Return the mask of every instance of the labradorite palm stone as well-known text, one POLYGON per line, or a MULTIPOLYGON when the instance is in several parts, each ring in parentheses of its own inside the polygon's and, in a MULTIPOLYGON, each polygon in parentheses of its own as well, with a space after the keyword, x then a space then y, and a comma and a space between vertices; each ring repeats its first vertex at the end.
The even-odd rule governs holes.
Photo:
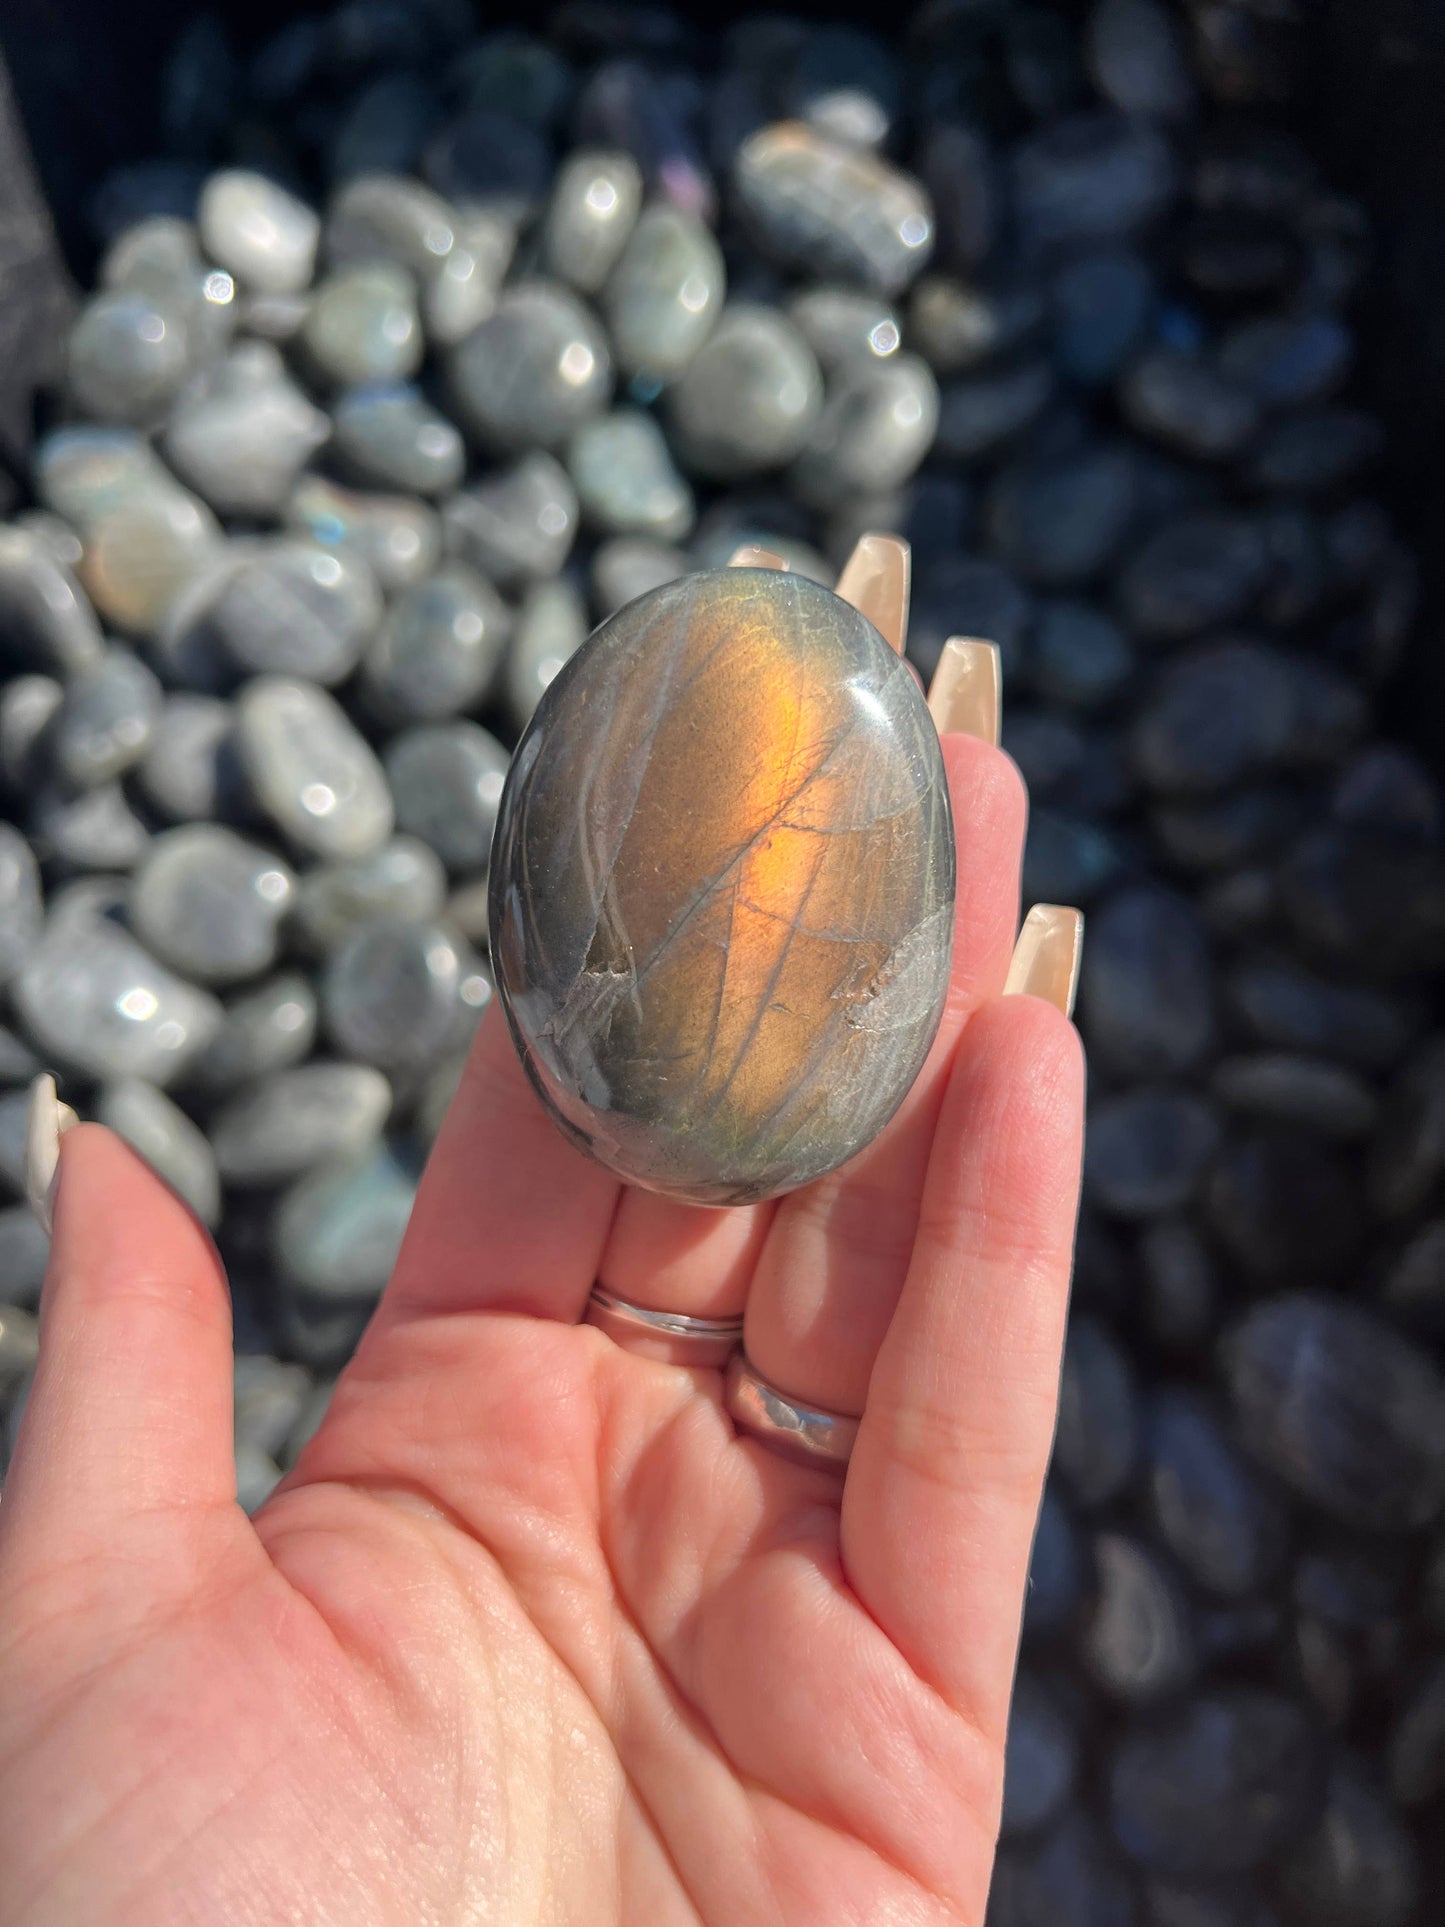
POLYGON ((677 1198, 712 1204, 751 1202, 792 1189, 842 1164, 881 1131, 913 1083, 939 1023, 949 978, 955 885, 954 833, 938 737, 912 673, 864 617, 828 590, 793 574, 740 568, 682 577, 636 599, 604 623, 550 684, 516 752, 502 801, 492 858, 490 928, 499 993, 527 1073, 566 1135, 628 1181, 677 1198))

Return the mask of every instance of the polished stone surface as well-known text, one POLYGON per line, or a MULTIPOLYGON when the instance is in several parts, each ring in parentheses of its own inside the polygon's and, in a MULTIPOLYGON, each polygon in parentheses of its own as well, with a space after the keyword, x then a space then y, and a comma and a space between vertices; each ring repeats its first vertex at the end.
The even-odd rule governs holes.
POLYGON ((600 535, 641 535, 664 541, 679 541, 691 531, 696 515, 692 489, 675 464, 663 433, 653 416, 639 408, 620 408, 583 424, 572 437, 567 450, 567 464, 585 522, 600 535))
POLYGON ((812 506, 827 510, 854 497, 897 487, 911 477, 927 454, 939 421, 939 389, 930 369, 918 356, 902 353, 884 360, 861 360, 848 364, 835 378, 805 447, 791 471, 792 484, 799 496, 812 506))
POLYGON ((40 535, 19 527, 0 527, 0 657, 9 672, 17 657, 24 667, 69 675, 100 660, 103 645, 99 624, 68 564, 51 552, 40 535))
POLYGON ((297 846, 327 858, 362 856, 379 847, 390 834, 393 821, 392 800, 381 768, 371 749, 337 704, 320 689, 294 679, 261 676, 242 689, 237 704, 237 740, 240 757, 259 804, 297 846))
POLYGON ((298 337, 312 368, 322 380, 342 386, 407 379, 420 369, 424 348, 415 281, 404 269, 386 262, 371 262, 341 269, 328 276, 316 289, 298 337))
POLYGON ((320 230, 320 220, 309 206, 259 173, 236 169, 212 174, 201 193, 198 212, 200 235, 208 253, 247 286, 266 294, 290 294, 304 289, 311 280, 320 230))
POLYGON ((695 216, 662 202, 645 207, 602 294, 602 304, 621 371, 629 377, 640 376, 663 382, 676 378, 687 366, 716 323, 727 283, 722 253, 709 227, 695 216))
POLYGON ((520 453, 532 448, 558 448, 580 424, 605 406, 612 386, 612 361, 607 339, 594 316, 567 288, 541 280, 521 283, 504 291, 493 313, 450 354, 449 373, 457 408, 482 447, 494 454, 520 453))
POLYGON ((400 589, 430 573, 441 553, 441 531, 435 510, 417 497, 348 490, 321 475, 302 475, 285 506, 286 525, 340 556, 354 556, 368 565, 385 592, 400 589))
POLYGON ((221 1026, 191 1068, 188 1079, 207 1094, 220 1095, 301 1061, 310 1054, 316 1036, 319 1014, 316 996, 308 979, 297 970, 287 970, 236 996, 227 1006, 221 1026))
POLYGON ((207 630, 237 673, 252 675, 272 673, 297 676, 327 687, 343 682, 355 667, 382 619, 382 600, 373 573, 360 558, 327 552, 298 539, 276 538, 261 542, 223 577, 206 603, 204 620, 207 630))
POLYGON ((307 872, 298 885, 290 925, 302 948, 322 957, 361 925, 379 916, 430 922, 442 908, 446 893, 446 872, 438 856, 420 839, 402 834, 367 856, 318 866, 307 872))
POLYGON ((451 563, 397 597, 366 651, 360 682, 372 711, 386 722, 398 723, 441 720, 477 706, 484 698, 498 670, 511 628, 511 613, 486 579, 461 563, 451 563))
POLYGON ((218 825, 192 824, 169 830, 153 840, 132 882, 126 909, 132 929, 159 957, 197 983, 227 984, 258 976, 275 962, 281 922, 296 886, 291 870, 276 854, 218 825))
POLYGON ((774 309, 758 304, 737 302, 725 307, 716 327, 668 395, 669 421, 678 454, 693 472, 707 479, 729 481, 783 466, 803 450, 823 403, 823 381, 816 357, 798 327, 774 309))
POLYGON ((178 396, 161 440, 169 464, 217 513, 269 519, 280 513, 303 467, 330 438, 329 419, 288 376, 278 351, 268 341, 241 342, 223 362, 202 371, 178 396))
POLYGON ((249 1187, 287 1182, 312 1168, 363 1152, 380 1133, 393 1104, 389 1080, 367 1065, 318 1062, 276 1072, 247 1087, 219 1109, 211 1125, 211 1140, 220 1172, 227 1182, 249 1187))
POLYGON ((603 285, 627 243, 641 208, 643 179, 635 161, 626 152, 584 148, 571 154, 558 172, 541 235, 542 262, 547 272, 585 294, 595 294, 603 285))
POLYGON ((530 1075, 569 1137, 633 1181, 678 1197, 722 1204, 777 1194, 837 1166, 877 1134, 908 1092, 938 1023, 950 965, 955 861, 951 820, 937 736, 912 675, 863 618, 819 586, 782 573, 742 568, 680 579, 630 606, 597 633, 549 689, 519 749, 507 789, 492 868, 492 951, 505 1008, 530 1075))
POLYGON ((734 185, 740 208, 761 245, 784 262, 803 265, 819 275, 835 275, 887 294, 898 293, 914 279, 931 254, 934 233, 932 204, 920 183, 873 155, 831 140, 800 123, 778 123, 762 128, 744 143, 737 157, 734 185))
POLYGON ((509 717, 518 731, 525 727, 547 687, 586 638, 590 626, 582 597, 568 581, 539 582, 530 590, 519 609, 505 667, 503 695, 509 717))
POLYGON ((220 546, 220 532, 208 507, 177 485, 144 488, 100 513, 85 529, 85 553, 79 574, 98 612, 121 629, 144 635, 156 633, 182 590, 213 560, 220 546))
POLYGON ((446 553, 480 571, 503 592, 510 592, 530 581, 555 576, 565 563, 578 533, 579 509, 576 490, 566 470, 555 457, 539 449, 492 471, 448 500, 440 514, 446 553))
POLYGON ((385 754, 385 772, 395 799, 397 827, 429 844, 451 872, 466 876, 486 869, 509 760, 506 750, 489 732, 470 720, 412 726, 394 737, 385 754))
POLYGON ((113 292, 95 296, 81 312, 67 343, 67 384, 71 398, 81 412, 95 420, 150 426, 156 422, 191 370, 191 354, 185 326, 159 303, 137 293, 113 292))
POLYGON ((356 477, 370 485, 427 496, 447 493, 461 481, 466 464, 462 438, 454 424, 431 407, 421 391, 410 383, 368 384, 345 392, 334 410, 334 446, 337 456, 356 477))
POLYGON ((54 768, 68 783, 87 789, 120 775, 144 756, 163 705, 161 686, 150 670, 127 650, 112 648, 94 665, 72 678, 50 727, 49 747, 54 768))

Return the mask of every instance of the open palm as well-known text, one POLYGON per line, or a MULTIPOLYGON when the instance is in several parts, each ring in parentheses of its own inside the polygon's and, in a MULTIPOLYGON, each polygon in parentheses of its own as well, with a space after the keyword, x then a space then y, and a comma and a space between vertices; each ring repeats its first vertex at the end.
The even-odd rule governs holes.
POLYGON ((1001 1789, 1003 1741, 1028 1552, 1052 1426, 1077 1186, 1082 1072, 1073 1029, 1039 997, 1001 997, 1014 934, 1025 799, 1013 766, 981 741, 945 738, 961 852, 951 1005, 925 1071, 887 1133, 843 1171, 775 1204, 712 1212, 625 1189, 563 1144, 531 1095, 494 1010, 430 1162, 395 1278, 299 1466, 252 1520, 233 1501, 228 1297, 213 1248, 183 1207, 113 1135, 84 1125, 65 1136, 39 1368, 0 1515, 0 1915, 2 1923, 552 1922, 711 1923, 979 1922, 985 1903, 1001 1789), (709 1316, 745 1309, 754 1365, 790 1394, 864 1417, 847 1477, 791 1465, 734 1432, 716 1374, 642 1360, 579 1321, 596 1278, 629 1300, 709 1316))

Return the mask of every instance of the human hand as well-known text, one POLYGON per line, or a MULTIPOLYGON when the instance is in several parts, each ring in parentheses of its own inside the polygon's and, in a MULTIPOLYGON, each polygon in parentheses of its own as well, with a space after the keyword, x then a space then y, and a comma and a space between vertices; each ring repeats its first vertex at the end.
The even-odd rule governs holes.
POLYGON ((629 1190, 568 1147, 540 1111, 493 1007, 429 1164, 395 1276, 302 1461, 252 1520, 234 1502, 229 1298, 215 1251, 190 1214, 115 1136, 85 1124, 64 1137, 38 1367, 0 1516, 0 1921, 7 1927, 96 1922, 330 1922, 824 1923, 981 1922, 1001 1799, 1005 1728, 1029 1549, 1052 1431, 1079 1174, 1083 1065, 1073 1028, 1044 998, 1000 993, 1049 981, 1066 1002, 1068 927, 1009 980, 1026 801, 1016 771, 988 742, 953 732, 943 738, 960 846, 951 1001, 923 1074, 885 1134, 844 1169, 776 1203, 716 1212, 629 1190), (759 1372, 801 1400, 863 1417, 847 1476, 788 1463, 734 1432, 718 1374, 635 1357, 581 1319, 594 1280, 630 1301, 710 1317, 746 1309, 746 1349, 759 1372))

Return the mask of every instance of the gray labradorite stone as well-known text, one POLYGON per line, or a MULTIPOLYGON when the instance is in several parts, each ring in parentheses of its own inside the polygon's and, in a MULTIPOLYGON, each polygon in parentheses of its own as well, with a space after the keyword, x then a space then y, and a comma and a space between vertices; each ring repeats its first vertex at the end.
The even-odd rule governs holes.
POLYGON ((492 315, 450 353, 449 372, 456 403, 466 425, 485 449, 502 454, 560 446, 581 423, 604 408, 612 386, 611 359, 606 339, 595 317, 569 290, 545 281, 532 281, 504 290, 492 315))
POLYGON ((458 429, 429 405, 418 388, 406 383, 362 386, 341 396, 334 412, 334 446, 337 454, 361 480, 425 496, 447 493, 460 483, 465 469, 465 453, 458 429))
POLYGON ((192 361, 185 323, 162 305, 137 293, 113 292, 96 295, 85 305, 72 330, 67 348, 66 375, 69 392, 80 411, 101 421, 150 426, 158 420, 191 371, 192 361))
POLYGON ((238 813, 241 808, 241 778, 231 731, 236 720, 230 705, 213 696, 193 696, 183 693, 168 697, 150 735, 150 745, 134 775, 146 804, 173 823, 191 823, 238 813))
POLYGON ((297 846, 327 858, 362 856, 379 847, 391 833, 394 813, 386 779, 376 757, 334 700, 312 685, 289 678, 262 677, 245 686, 237 699, 237 741, 242 763, 258 803, 297 846))
POLYGON ((542 231, 542 263, 547 272, 589 296, 599 291, 621 255, 636 222, 642 201, 642 176, 631 155, 615 150, 585 149, 573 153, 559 170, 542 231))
POLYGON ((256 977, 275 961, 280 924, 296 885, 290 869, 273 853, 218 825, 194 824, 167 831, 154 839, 132 882, 127 908, 132 929, 159 957, 194 980, 221 985, 256 977))
POLYGON ((190 221, 158 214, 140 222, 118 237, 101 263, 100 284, 108 290, 143 296, 179 319, 185 328, 193 362, 221 351, 234 333, 239 311, 234 279, 226 270, 211 268, 202 260, 195 230, 190 221))
POLYGON ((442 507, 441 518, 447 553, 477 569, 504 591, 512 591, 527 582, 556 575, 569 555, 578 529, 579 509, 576 491, 564 467, 552 456, 538 450, 493 473, 471 488, 460 492, 442 507))
POLYGON ((939 389, 930 369, 918 356, 902 353, 887 360, 850 363, 835 379, 805 449, 791 472, 795 490, 801 498, 821 510, 839 506, 849 499, 895 488, 910 478, 929 451, 939 419, 939 389))
POLYGON ((507 658, 504 685, 506 708, 510 719, 518 730, 526 726, 543 692, 586 637, 590 626, 585 606, 576 589, 568 581, 540 582, 529 592, 518 613, 507 658))
POLYGON ((451 564, 397 597, 366 653, 361 683, 374 713, 390 722, 435 721, 477 706, 490 688, 504 652, 511 625, 511 614, 486 579, 462 564, 451 564))
POLYGON ((285 971, 236 997, 226 1008, 223 1024, 191 1069, 190 1080, 207 1093, 224 1094, 256 1078, 290 1067, 308 1056, 314 1044, 319 1016, 315 994, 308 979, 298 971, 285 971))
POLYGON ((670 424, 679 455, 693 472, 710 480, 731 481, 784 465, 802 452, 823 403, 823 382, 818 362, 799 329, 773 308, 738 302, 725 308, 717 326, 669 394, 670 424))
POLYGON ((70 873, 91 871, 130 870, 143 854, 150 838, 146 827, 134 811, 121 784, 112 780, 79 792, 61 782, 45 783, 34 796, 29 825, 42 860, 70 873))
POLYGON ((40 938, 44 914, 39 869, 31 849, 17 828, 0 820, 0 984, 12 977, 33 951, 40 938))
POLYGON ((122 629, 141 635, 155 635, 181 591, 214 559, 221 545, 221 533, 208 507, 174 483, 143 489, 128 500, 100 513, 84 530, 85 550, 81 571, 82 583, 99 613, 122 629))
POLYGON ((692 565, 688 556, 682 549, 644 538, 621 537, 599 544, 592 559, 591 588, 594 612, 599 620, 610 616, 626 603, 689 572, 692 565))
POLYGON ((290 674, 328 687, 343 681, 355 667, 382 618, 382 598, 372 573, 360 558, 337 555, 298 541, 278 539, 261 544, 222 580, 204 615, 206 627, 229 661, 244 674, 290 674))
POLYGON ((87 789, 122 774, 145 754, 162 707, 162 692, 156 677, 129 651, 114 647, 106 652, 99 662, 72 679, 51 725, 49 741, 54 767, 68 783, 87 789))
POLYGON ((324 252, 332 268, 390 261, 421 278, 433 271, 455 245, 456 215, 447 202, 421 182, 400 175, 369 173, 348 181, 332 200, 323 231, 324 252))
POLYGON ((567 451, 568 466, 586 522, 600 534, 650 536, 664 541, 679 540, 689 534, 696 516, 692 489, 675 466, 666 441, 654 418, 640 409, 623 408, 584 424, 573 437, 567 451))
POLYGON ((722 254, 711 231, 699 217, 661 201, 644 209, 603 292, 603 305, 620 368, 627 376, 642 376, 665 382, 681 374, 712 330, 724 299, 726 277, 722 254))
POLYGON ((56 558, 38 535, 18 527, 0 527, 0 659, 8 671, 14 661, 34 669, 68 675, 99 662, 103 648, 101 632, 92 609, 67 566, 56 558))
POLYGON ((733 183, 739 206, 758 243, 785 265, 856 282, 885 294, 896 294, 911 282, 931 255, 934 235, 933 211, 922 184, 872 154, 844 146, 797 122, 765 126, 746 140, 738 154, 733 183))
POLYGON ((428 922, 440 912, 446 893, 446 870, 430 846, 413 837, 399 835, 369 856, 318 866, 302 878, 294 900, 292 928, 304 947, 315 955, 323 955, 345 940, 358 926, 381 916, 428 922))
POLYGON ((483 208, 466 208, 455 215, 456 240, 444 258, 421 284, 421 313, 427 339, 437 347, 450 347, 461 341, 492 312, 516 248, 516 225, 503 215, 483 208))
POLYGON ((382 261, 337 270, 318 286, 299 336, 311 366, 324 380, 345 386, 407 379, 420 369, 424 348, 415 282, 405 270, 382 261))
POLYGON ((261 174, 243 170, 226 170, 210 176, 201 193, 198 212, 199 233, 207 253, 248 288, 267 294, 291 294, 305 289, 312 279, 320 227, 319 219, 310 207, 261 174))
POLYGON ((365 562, 384 591, 393 592, 431 573, 441 554, 441 533, 435 510, 416 498, 350 491, 321 476, 307 475, 300 478, 286 506, 285 518, 289 527, 310 537, 321 548, 365 562))
POLYGON ((211 1124, 211 1138, 220 1172, 228 1183, 261 1187, 286 1182, 317 1166, 357 1155, 379 1136, 392 1107, 392 1090, 386 1076, 366 1065, 316 1062, 275 1073, 236 1095, 218 1111, 211 1124))
POLYGON ((439 924, 418 924, 396 918, 377 918, 355 930, 328 958, 320 985, 323 1025, 337 1049, 347 1056, 390 1072, 416 1072, 433 1062, 452 1038, 459 1018, 464 963, 455 941, 439 924))
POLYGON ((148 441, 129 428, 74 426, 54 430, 37 443, 35 458, 36 491, 44 505, 83 533, 97 518, 141 493, 166 485, 167 473, 148 441))
POLYGON ((366 1155, 303 1177, 285 1196, 273 1222, 273 1246, 279 1270, 290 1286, 313 1298, 331 1302, 371 1302, 381 1293, 396 1261, 416 1193, 416 1172, 390 1147, 382 1143, 366 1155))
POLYGON ((949 981, 955 886, 954 834, 939 742, 915 678, 864 617, 823 587, 782 572, 737 568, 683 578, 630 605, 599 629, 548 689, 518 749, 506 788, 491 870, 490 942, 499 991, 527 1072, 568 1138, 630 1181, 678 1198, 722 1205, 776 1195, 842 1164, 881 1130, 910 1089, 937 1029, 949 981))
POLYGON ((218 1031, 223 1017, 217 999, 174 975, 104 911, 117 900, 108 887, 81 884, 53 908, 40 941, 10 988, 13 1003, 27 1034, 47 1060, 98 1077, 138 1076, 161 1086, 170 1083, 218 1031))
POLYGON ((855 359, 885 359, 897 352, 903 338, 896 311, 878 296, 859 289, 825 284, 804 289, 787 304, 787 314, 823 368, 831 371, 855 359))
POLYGON ((39 780, 46 757, 46 730, 64 698, 62 686, 51 678, 32 674, 0 683, 0 778, 13 789, 27 794, 39 780))
POLYGON ((458 721, 410 728, 395 737, 385 753, 385 769, 396 804, 398 827, 428 843, 451 872, 464 875, 485 870, 509 761, 505 748, 485 730, 471 721, 458 721))
POLYGON ((277 350, 268 342, 249 341, 239 344, 225 361, 200 373, 179 396, 163 435, 163 449, 173 469, 219 513, 270 519, 281 512, 302 468, 330 437, 330 423, 287 374, 277 350))
POLYGON ((141 1078, 126 1077, 102 1085, 93 1116, 124 1139, 191 1208, 206 1226, 216 1226, 221 1212, 220 1185, 215 1155, 204 1134, 164 1092, 141 1078))

